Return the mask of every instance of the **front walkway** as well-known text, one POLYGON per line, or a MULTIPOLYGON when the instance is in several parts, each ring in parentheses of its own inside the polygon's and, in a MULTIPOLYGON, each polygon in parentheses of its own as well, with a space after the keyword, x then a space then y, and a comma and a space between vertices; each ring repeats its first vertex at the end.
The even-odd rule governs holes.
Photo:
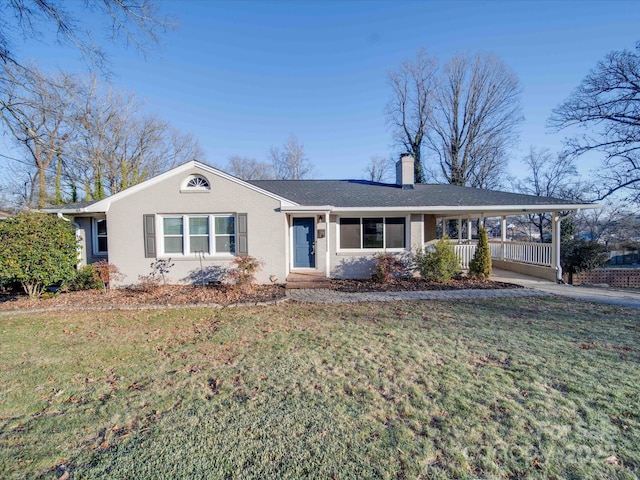
POLYGON ((521 285, 524 289, 507 289, 485 290, 474 289, 462 290, 445 290, 412 292, 379 292, 351 293, 341 292, 325 289, 309 289, 287 290, 287 297, 295 301, 321 303, 348 303, 401 300, 445 300, 491 298, 513 298, 558 295, 595 303, 604 303, 640 309, 640 293, 598 288, 576 287, 568 285, 561 285, 548 281, 512 272, 495 269, 492 280, 521 285))

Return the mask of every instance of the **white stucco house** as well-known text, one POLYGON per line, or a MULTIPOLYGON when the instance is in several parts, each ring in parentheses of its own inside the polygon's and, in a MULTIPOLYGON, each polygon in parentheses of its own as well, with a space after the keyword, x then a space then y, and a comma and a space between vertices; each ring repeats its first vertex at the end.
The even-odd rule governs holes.
POLYGON ((124 276, 120 284, 137 284, 139 275, 149 275, 154 260, 171 258, 173 264, 167 280, 174 283, 195 283, 217 279, 236 255, 252 255, 265 263, 257 278, 261 283, 284 282, 291 273, 302 272, 324 277, 358 278, 370 276, 374 253, 384 251, 405 255, 437 238, 438 222, 454 219, 460 221, 459 236, 453 241, 464 265, 474 249, 470 228, 467 235, 462 233, 464 220, 497 217, 502 221, 502 238, 491 244, 494 265, 551 279, 561 279, 559 263, 560 221, 563 215, 596 205, 575 203, 560 199, 437 184, 413 184, 413 157, 405 155, 397 163, 397 183, 387 184, 358 180, 284 180, 244 181, 203 163, 191 161, 100 201, 52 207, 45 211, 62 215, 74 222, 82 242, 81 263, 91 263, 105 259, 116 265, 124 276), (551 244, 510 242, 506 238, 507 216, 549 211, 554 218, 551 244))

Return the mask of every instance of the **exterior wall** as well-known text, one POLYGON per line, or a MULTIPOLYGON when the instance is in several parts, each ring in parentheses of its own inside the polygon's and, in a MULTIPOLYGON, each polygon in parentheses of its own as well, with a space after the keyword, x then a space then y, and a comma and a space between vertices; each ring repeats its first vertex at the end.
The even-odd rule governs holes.
POLYGON ((327 245, 327 234, 326 230, 327 226, 326 224, 325 215, 316 215, 316 246, 315 250, 316 254, 316 269, 319 271, 326 272, 327 245), (324 238, 320 238, 319 232, 322 230, 326 231, 324 232, 324 238))
MULTIPOLYGON (((375 264, 375 255, 382 250, 346 252, 338 251, 339 244, 338 235, 339 215, 331 215, 329 228, 330 242, 330 270, 332 278, 370 278, 375 264)), ((422 234, 423 228, 422 215, 408 215, 401 213, 386 212, 377 216, 394 217, 405 216, 407 228, 405 232, 407 244, 405 249, 400 252, 390 252, 406 260, 410 258, 411 251, 422 244, 422 234)), ((376 216, 370 212, 364 213, 350 213, 342 216, 346 217, 357 217, 376 216)))
POLYGON ((418 246, 422 246, 424 242, 423 240, 424 230, 423 226, 424 224, 424 215, 420 214, 410 214, 410 228, 409 235, 410 243, 408 246, 410 251, 414 251, 418 246))
MULTIPOLYGON (((119 285, 139 283, 138 276, 151 274, 151 264, 156 258, 145 258, 144 241, 143 215, 148 214, 162 215, 167 214, 228 214, 247 213, 247 228, 248 254, 264 262, 263 267, 256 277, 259 283, 270 283, 270 276, 277 276, 277 282, 284 282, 286 277, 287 259, 286 238, 286 216, 279 211, 281 202, 242 185, 194 167, 191 171, 182 172, 112 203, 107 213, 109 261, 116 266, 124 276, 119 285), (207 178, 211 187, 209 191, 181 192, 181 184, 190 174, 199 174, 207 178)), ((159 258, 170 258, 174 265, 167 276, 168 283, 196 283, 218 279, 223 270, 232 267, 232 259, 227 256, 218 257, 214 256, 205 257, 202 261, 195 255, 185 256, 167 255, 159 258)), ((156 239, 163 234, 161 228, 156 228, 156 239)))
POLYGON ((102 254, 94 254, 93 235, 94 235, 93 228, 93 221, 92 217, 74 217, 73 221, 79 226, 78 233, 81 239, 80 266, 95 263, 102 260, 107 260, 109 256, 102 254))
POLYGON ((437 221, 435 215, 430 215, 424 214, 424 243, 437 239, 437 221))

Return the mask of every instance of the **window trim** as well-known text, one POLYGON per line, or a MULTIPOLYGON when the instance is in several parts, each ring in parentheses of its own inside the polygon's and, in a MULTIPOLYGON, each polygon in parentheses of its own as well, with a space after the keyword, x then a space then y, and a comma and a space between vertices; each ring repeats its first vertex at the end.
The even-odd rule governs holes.
MULTIPOLYGON (((191 235, 189 232, 190 225, 189 218, 208 218, 208 237, 209 253, 202 253, 204 258, 211 258, 216 257, 231 258, 238 255, 237 238, 238 238, 237 213, 192 213, 188 214, 156 214, 156 224, 157 258, 185 258, 197 256, 202 252, 192 252, 190 246, 191 235), (164 218, 182 218, 182 253, 169 253, 165 252, 165 245, 164 218), (234 218, 234 230, 233 234, 215 234, 215 218, 234 218), (234 252, 216 252, 216 238, 219 236, 225 236, 234 238, 234 252)), ((202 234, 194 234, 194 236, 199 237, 205 236, 202 234)))
POLYGON ((108 256, 108 226, 106 223, 106 218, 102 218, 92 217, 92 252, 94 256, 108 256), (104 221, 107 228, 106 232, 103 236, 98 234, 98 222, 104 221), (99 249, 99 237, 105 238, 107 241, 107 250, 103 251, 99 249))
POLYGON ((400 252, 407 251, 410 245, 409 236, 409 227, 410 223, 408 215, 380 215, 370 214, 372 215, 350 216, 341 216, 336 219, 336 253, 347 252, 367 253, 390 252, 400 252), (364 239, 363 228, 363 219, 370 218, 382 218, 383 228, 383 247, 367 248, 363 246, 364 239), (360 222, 360 248, 341 248, 341 225, 342 220, 347 218, 352 219, 357 218, 360 222), (391 218, 400 218, 404 219, 404 247, 399 247, 389 248, 385 247, 387 239, 387 224, 386 220, 391 218))

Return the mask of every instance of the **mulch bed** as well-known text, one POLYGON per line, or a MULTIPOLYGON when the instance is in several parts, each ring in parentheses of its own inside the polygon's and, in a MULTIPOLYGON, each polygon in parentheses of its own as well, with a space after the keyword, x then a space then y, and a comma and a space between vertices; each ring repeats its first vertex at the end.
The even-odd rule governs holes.
POLYGON ((144 289, 133 287, 114 289, 106 292, 93 290, 66 292, 53 295, 45 293, 42 299, 31 300, 24 295, 15 293, 11 295, 0 295, 0 310, 42 309, 68 307, 77 308, 81 307, 98 308, 119 307, 130 308, 138 306, 216 304, 225 306, 240 303, 251 303, 272 302, 285 297, 285 290, 283 286, 273 285, 265 285, 253 286, 247 292, 227 285, 205 286, 163 285, 155 288, 144 289))
POLYGON ((353 293, 362 292, 389 291, 393 292, 402 291, 454 290, 469 289, 503 289, 524 288, 519 285, 501 282, 491 281, 485 281, 464 277, 461 277, 453 279, 446 283, 438 283, 419 278, 396 279, 386 284, 381 283, 372 279, 352 280, 339 280, 335 279, 331 280, 332 288, 337 291, 353 293))
MULTIPOLYGON (((164 285, 146 289, 133 287, 110 290, 106 292, 93 290, 45 294, 40 299, 32 300, 19 292, 0 294, 0 311, 59 308, 111 308, 116 307, 131 308, 148 306, 210 304, 226 306, 241 303, 256 303, 273 302, 285 297, 285 288, 281 285, 254 285, 247 291, 227 285, 203 286, 164 285)), ((443 284, 432 282, 417 278, 397 279, 385 284, 369 279, 363 280, 331 280, 331 289, 342 292, 409 291, 434 290, 488 289, 522 288, 516 285, 501 282, 487 281, 480 281, 462 277, 443 284)))

